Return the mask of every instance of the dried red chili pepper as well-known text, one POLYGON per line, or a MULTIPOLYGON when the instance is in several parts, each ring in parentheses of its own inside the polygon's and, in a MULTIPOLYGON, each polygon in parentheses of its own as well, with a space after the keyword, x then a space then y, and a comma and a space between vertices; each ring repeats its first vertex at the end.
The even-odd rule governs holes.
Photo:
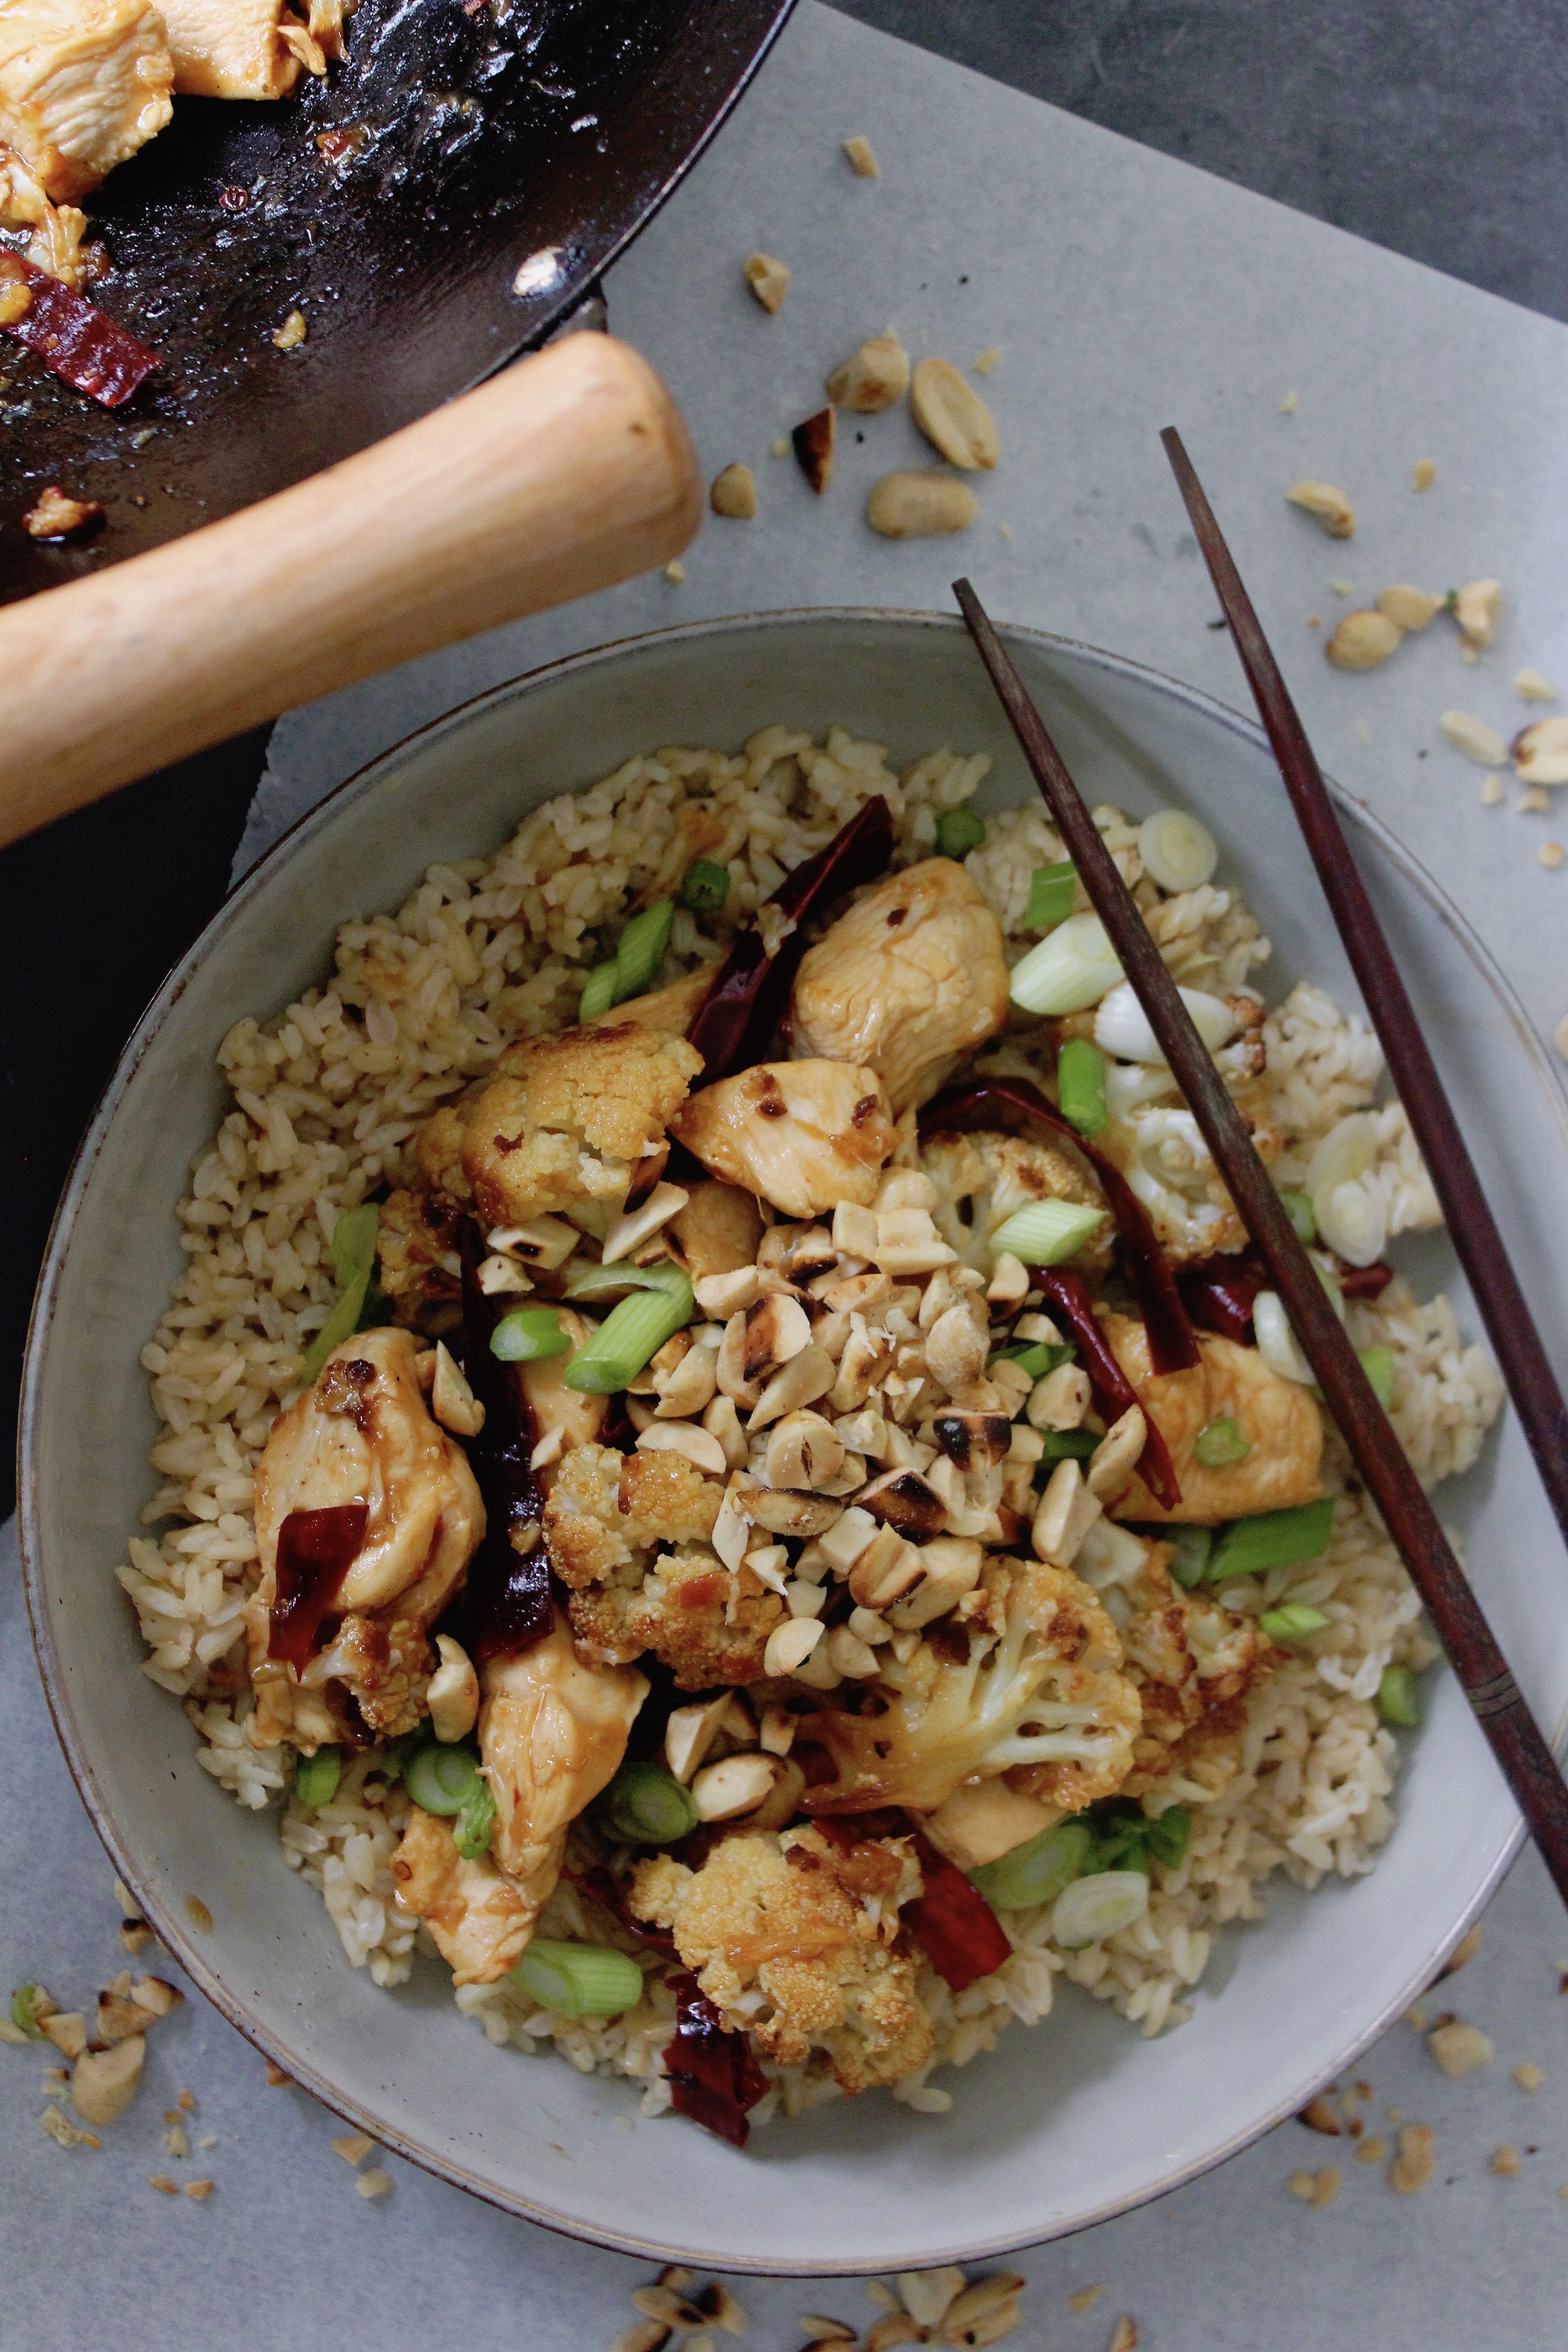
POLYGON ((1012 1947, 991 1905, 957 1866, 939 1852, 909 1814, 897 1808, 858 1815, 822 1816, 816 1824, 842 1851, 847 1852, 868 1840, 901 1835, 912 1839, 923 1882, 921 1895, 900 1906, 899 1916, 952 1990, 959 1992, 1000 1968, 1011 1956, 1012 1947))
POLYGON ((97 306, 13 252, 0 253, 0 280, 25 283, 32 298, 23 316, 7 323, 5 330, 68 383, 110 408, 121 404, 160 363, 159 359, 97 306))
POLYGON ((1110 1160, 1080 1134, 1031 1082, 1012 1078, 990 1077, 939 1095, 919 1116, 921 1134, 945 1129, 959 1131, 1004 1121, 1009 1113, 1039 1122, 1069 1141, 1092 1167, 1102 1186, 1126 1249, 1129 1276, 1142 1309, 1149 1342, 1152 1368, 1157 1374, 1193 1369, 1201 1360, 1172 1268, 1161 1248, 1149 1216, 1121 1172, 1110 1160))
POLYGON ((738 936, 688 1029, 688 1040, 703 1057, 702 1083, 707 1085, 763 1058, 773 1032, 784 1012, 788 990, 805 950, 805 925, 826 904, 887 870, 895 839, 889 803, 879 795, 868 802, 821 850, 793 871, 768 903, 796 926, 771 958, 765 954, 760 931, 754 923, 738 936))
POLYGON ((1380 1296, 1394 1277, 1394 1267, 1379 1261, 1364 1266, 1353 1266, 1336 1262, 1336 1273, 1342 1293, 1345 1298, 1373 1299, 1380 1296))
POLYGON ((279 1530, 276 1565, 276 1596, 270 1609, 268 1657, 302 1671, 308 1663, 321 1626, 363 1545, 368 1517, 368 1503, 358 1500, 347 1505, 296 1511, 286 1516, 279 1530))
POLYGON ((744 2034, 726 2029, 717 2007, 700 1991, 693 1976, 683 1974, 672 1979, 677 1995, 677 2033, 663 2053, 671 2086, 671 2105, 737 2147, 744 2147, 750 2136, 747 2111, 766 2095, 769 2085, 744 2034))
POLYGON ((1214 1258, 1185 1267, 1178 1278, 1182 1297, 1195 1324, 1241 1345, 1254 1345, 1253 1309, 1258 1294, 1271 1284, 1265 1269, 1248 1258, 1214 1258))
POLYGON ((487 1531, 469 1565, 464 1601, 468 1651, 476 1664, 519 1654, 549 1633, 553 1622, 549 1559, 542 1527, 544 1496, 531 1460, 538 1434, 520 1375, 492 1354, 489 1340, 505 1305, 481 1291, 477 1275, 484 1247, 475 1222, 466 1218, 461 1238, 465 1374, 485 1413, 483 1429, 467 1448, 487 1512, 487 1531))
MULTIPOLYGON (((1140 1402, 1135 1388, 1115 1356, 1092 1308, 1087 1286, 1080 1276, 1066 1268, 1031 1269, 1049 1305, 1071 1330, 1091 1385, 1096 1408, 1110 1424, 1140 1402)), ((1136 1468, 1162 1507, 1173 1510, 1181 1503, 1181 1492, 1169 1450, 1152 1413, 1146 1416, 1146 1441, 1136 1468)))

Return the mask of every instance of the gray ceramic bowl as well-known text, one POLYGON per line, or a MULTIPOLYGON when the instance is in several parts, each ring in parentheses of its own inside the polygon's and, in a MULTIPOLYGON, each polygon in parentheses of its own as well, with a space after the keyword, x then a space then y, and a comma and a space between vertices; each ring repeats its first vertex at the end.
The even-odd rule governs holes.
MULTIPOLYGON (((952 2076, 952 2112, 923 2118, 878 2095, 759 2132, 743 2158, 680 2120, 637 2121, 634 2091, 488 2046, 432 1966, 391 1996, 349 1968, 319 1897, 281 1865, 273 1818, 240 1812, 202 1772, 180 1709, 142 1675, 136 1629, 110 1579, 148 1490, 152 1421, 136 1358, 180 1260, 171 1207, 221 1108, 213 1051, 237 1016, 273 1012, 323 971, 337 923, 399 902, 427 862, 489 851, 536 800, 603 775, 635 750, 672 740, 731 746, 775 718, 818 731, 837 720, 910 758, 940 742, 995 755, 983 808, 1033 790, 965 635, 947 620, 849 611, 704 624, 587 655, 498 689, 418 735, 341 789, 275 848, 218 915, 141 1024, 92 1126, 64 1199, 37 1307, 24 1410, 24 1539, 30 1604, 47 1690, 75 1777, 116 1864, 202 1990, 288 2072, 384 2143, 515 2212, 607 2244, 725 2269, 858 2272, 962 2261, 1067 2232, 1134 2205, 1217 2161, 1299 2105, 1405 2009, 1500 1874, 1520 1837, 1516 1814, 1452 1679, 1436 1673, 1400 1795, 1400 1825, 1371 1877, 1303 1899, 1282 1888, 1264 1926, 1229 1931, 1188 2026, 1152 2042, 1069 1988, 1048 2021, 952 2076)), ((1269 991, 1310 974, 1350 1002, 1355 992, 1258 730, 1195 694, 1100 653, 1016 630, 1008 643, 1087 792, 1141 812, 1176 796, 1205 819, 1275 942, 1269 991)), ((1486 953, 1406 852, 1352 804, 1341 802, 1352 836, 1555 1358, 1568 1361, 1561 1251, 1567 1160, 1563 1101, 1541 1047, 1486 953)), ((1568 1626, 1559 1542, 1515 1427, 1506 1420, 1474 1474, 1444 1495, 1444 1516, 1464 1531, 1482 1599, 1538 1712, 1556 1727, 1568 1697, 1568 1626)), ((1471 1332, 1477 1323, 1444 1243, 1398 1252, 1426 1285, 1447 1282, 1471 1332)))

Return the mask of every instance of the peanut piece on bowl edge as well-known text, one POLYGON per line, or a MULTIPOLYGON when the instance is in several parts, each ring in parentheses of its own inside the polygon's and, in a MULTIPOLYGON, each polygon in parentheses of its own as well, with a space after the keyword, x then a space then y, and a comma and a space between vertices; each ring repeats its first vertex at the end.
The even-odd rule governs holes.
POLYGON ((950 534, 967 528, 978 514, 978 500, 965 484, 937 467, 927 471, 900 471, 886 476, 875 485, 867 501, 866 520, 880 535, 895 540, 950 534))

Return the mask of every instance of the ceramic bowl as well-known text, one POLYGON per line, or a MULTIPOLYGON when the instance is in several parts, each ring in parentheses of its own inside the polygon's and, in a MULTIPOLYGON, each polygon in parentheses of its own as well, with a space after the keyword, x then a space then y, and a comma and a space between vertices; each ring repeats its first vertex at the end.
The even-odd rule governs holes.
MULTIPOLYGON (((1140 2203, 1212 2165, 1300 2105, 1406 2007, 1496 1882, 1519 1842, 1517 1815, 1452 1678, 1436 1671, 1399 1787, 1399 1824, 1371 1876, 1302 1897, 1279 1886, 1264 1924, 1226 1930, 1189 2023, 1153 2042, 1070 1987, 1047 2021, 948 2076, 952 2111, 927 2118, 876 2095, 758 2131, 742 2156, 680 2119, 641 2120, 634 2089, 489 2047, 432 1964, 391 1995, 349 1967, 318 1895, 282 1866, 274 1816, 241 1812, 203 1773, 180 1708, 139 1673, 142 1647, 111 1578, 148 1491, 152 1419, 136 1359, 181 1260, 171 1208, 221 1108, 214 1049, 238 1015, 272 1013, 325 971, 337 923, 400 902, 427 863, 489 851, 539 799, 597 779, 635 751, 668 740, 731 746, 775 719, 819 732, 834 721, 891 747, 895 765, 941 743, 994 755, 982 810, 1034 790, 966 637, 955 621, 863 612, 807 612, 702 624, 585 655, 499 688, 420 733, 343 786, 275 847, 218 914, 143 1019, 97 1113, 63 1201, 37 1302, 23 1412, 24 1537, 30 1605, 48 1697, 78 1783, 116 1865, 202 1990, 291 2075, 379 2141, 506 2209, 605 2244, 714 2269, 849 2273, 962 2262, 1070 2231, 1140 2203)), ((1353 1003, 1349 973, 1259 730, 1201 696, 1103 653, 1017 629, 1004 634, 1088 796, 1141 813, 1176 798, 1205 819, 1275 944, 1263 978, 1272 997, 1306 975, 1353 1003)), ((1344 797, 1339 803, 1552 1352, 1568 1361, 1561 1242, 1567 1160, 1563 1099, 1539 1043, 1484 950, 1403 846, 1344 797)), ((1568 1698, 1568 1624, 1560 1544, 1516 1428, 1506 1416, 1473 1474, 1443 1494, 1444 1518, 1462 1531, 1483 1602, 1538 1714, 1555 1730, 1568 1698)), ((1448 1286, 1468 1332, 1478 1323, 1446 1242, 1395 1248, 1423 1286, 1448 1286)))

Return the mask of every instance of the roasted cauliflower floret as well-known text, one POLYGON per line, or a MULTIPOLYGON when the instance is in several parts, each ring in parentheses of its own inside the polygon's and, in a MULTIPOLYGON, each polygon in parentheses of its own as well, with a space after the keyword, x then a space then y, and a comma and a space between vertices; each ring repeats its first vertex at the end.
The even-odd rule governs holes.
POLYGON ((456 1592, 486 1528, 485 1509, 465 1454, 430 1417, 416 1375, 416 1342, 406 1330, 390 1328, 358 1333, 330 1354, 317 1382, 277 1420, 256 1473, 256 1531, 262 1574, 245 1611, 249 1671, 257 1702, 246 1735, 258 1748, 287 1739, 310 1753, 321 1743, 371 1731, 390 1738, 413 1729, 419 1720, 431 1663, 426 1631, 456 1592), (268 1654, 280 1532, 289 1514, 355 1504, 369 1506, 362 1545, 333 1597, 322 1644, 300 1674, 268 1654), (341 1721, 340 1685, 363 1722, 341 1721))
POLYGON ((1247 1694, 1279 1664, 1281 1654, 1259 1630, 1256 1618, 1225 1610, 1212 1595, 1182 1590, 1168 1576, 1169 1546, 1151 1545, 1143 1571, 1124 1589, 1133 1613, 1121 1631, 1127 1672, 1140 1692, 1142 1718, 1123 1793, 1135 1798, 1157 1787, 1175 1769, 1216 1791, 1240 1767, 1247 1694))
POLYGON ((994 1557, 961 1612, 932 1625, 907 1663, 880 1649, 877 1679, 861 1685, 858 1713, 841 1708, 836 1693, 809 1721, 809 1737, 825 1747, 837 1771, 834 1783, 813 1790, 812 1811, 859 1811, 894 1804, 933 1811, 965 1780, 1007 1773, 1010 1787, 1068 1812, 1119 1790, 1130 1768, 1140 1716, 1137 1693, 1124 1671, 1116 1628, 1088 1586, 1071 1572, 1041 1563, 994 1557))
POLYGON ((682 1039, 630 1021, 515 1042, 499 1058, 496 1076, 466 1112, 460 1150, 461 1166, 480 1215, 489 1225, 521 1222, 584 1202, 599 1202, 613 1211, 623 1201, 638 1162, 663 1145, 665 1129, 701 1066, 701 1057, 682 1039))
POLYGON ((461 1271, 457 1241, 457 1214, 421 1194, 397 1189, 382 1204, 377 1238, 378 1278, 383 1290, 402 1318, 413 1323, 426 1308, 455 1304, 461 1296, 461 1271))
POLYGON ((1307 1503, 1319 1497, 1323 1432, 1321 1413, 1307 1389, 1273 1372, 1257 1350, 1209 1333, 1197 1333, 1201 1364, 1187 1370, 1152 1375, 1146 1331, 1141 1321, 1112 1313, 1102 1318, 1107 1339, 1169 1449, 1183 1500, 1173 1511, 1160 1506, 1137 1475, 1113 1505, 1115 1517, 1131 1522, 1211 1523, 1307 1503), (1252 1448, 1246 1460, 1207 1468, 1193 1454, 1194 1442, 1210 1423, 1231 1418, 1252 1448))
POLYGON ((670 1131, 714 1175, 764 1199, 788 1216, 798 1218, 830 1213, 840 1202, 868 1207, 876 1197, 879 1173, 899 1140, 886 1093, 875 1070, 837 1061, 813 1059, 756 1066, 694 1095, 669 1122, 670 1131))
POLYGON ((660 1543, 705 1541, 711 1534, 724 1492, 721 1482, 708 1478, 682 1455, 671 1453, 623 1454, 611 1447, 593 1443, 578 1444, 563 1460, 542 1516, 552 1570, 572 1591, 580 1591, 632 1568, 642 1574, 648 1552, 660 1543))
MULTIPOLYGON (((1100 1149, 1120 1169, 1148 1213, 1163 1252, 1176 1265, 1200 1260, 1216 1253, 1243 1251, 1247 1234, 1222 1181, 1192 1111, 1173 1089, 1166 1072, 1114 1066, 1107 1075, 1108 1123, 1096 1139, 1100 1149)), ((1278 1139, 1258 1130, 1254 1135, 1267 1160, 1277 1155, 1278 1139)))
POLYGON ((455 1986, 495 1982, 515 1964, 529 1942, 540 1906, 522 1885, 504 1875, 489 1854, 469 1861, 458 1853, 452 1824, 415 1807, 391 1864, 402 1907, 426 1924, 442 1955, 453 1969, 455 1986))
POLYGON ((580 1654, 591 1663, 626 1663, 650 1651, 669 1667, 679 1689, 700 1690, 756 1681, 763 1675, 767 1639, 783 1616, 784 1603, 743 1566, 733 1573, 705 1546, 660 1554, 647 1572, 574 1594, 569 1609, 580 1654))
POLYGON ((918 1890, 900 1840, 876 1842, 886 1859, 887 1892, 864 1903, 842 1885, 828 1842, 810 1829, 779 1835, 752 1832, 724 1839, 697 1872, 665 1855, 638 1864, 630 1897, 633 1913, 673 1933, 679 1956, 732 2029, 748 2032, 774 2062, 785 2067, 803 2064, 815 2046, 826 2051, 837 2083, 850 2095, 912 2074, 929 2061, 935 2042, 931 2021, 916 1995, 917 1957, 889 1947, 899 1921, 894 1896, 918 1890))
MULTIPOLYGON (((1053 1146, 998 1131, 982 1130, 965 1134, 937 1132, 921 1140, 919 1163, 936 1186, 939 1200, 931 1213, 943 1240, 957 1252, 962 1262, 989 1274, 992 1236, 1015 1213, 1047 1198, 1105 1209, 1102 1190, 1088 1168, 1053 1146)), ((1100 1273, 1110 1262, 1116 1231, 1110 1216, 1073 1260, 1087 1273, 1100 1273)))
POLYGON ((795 983, 791 1003, 793 1054, 866 1065, 881 1076, 895 1115, 931 1097, 958 1061, 1001 1029, 1008 1013, 1008 977, 1001 925, 963 867, 951 858, 936 857, 896 874, 869 890, 805 956, 795 983))

